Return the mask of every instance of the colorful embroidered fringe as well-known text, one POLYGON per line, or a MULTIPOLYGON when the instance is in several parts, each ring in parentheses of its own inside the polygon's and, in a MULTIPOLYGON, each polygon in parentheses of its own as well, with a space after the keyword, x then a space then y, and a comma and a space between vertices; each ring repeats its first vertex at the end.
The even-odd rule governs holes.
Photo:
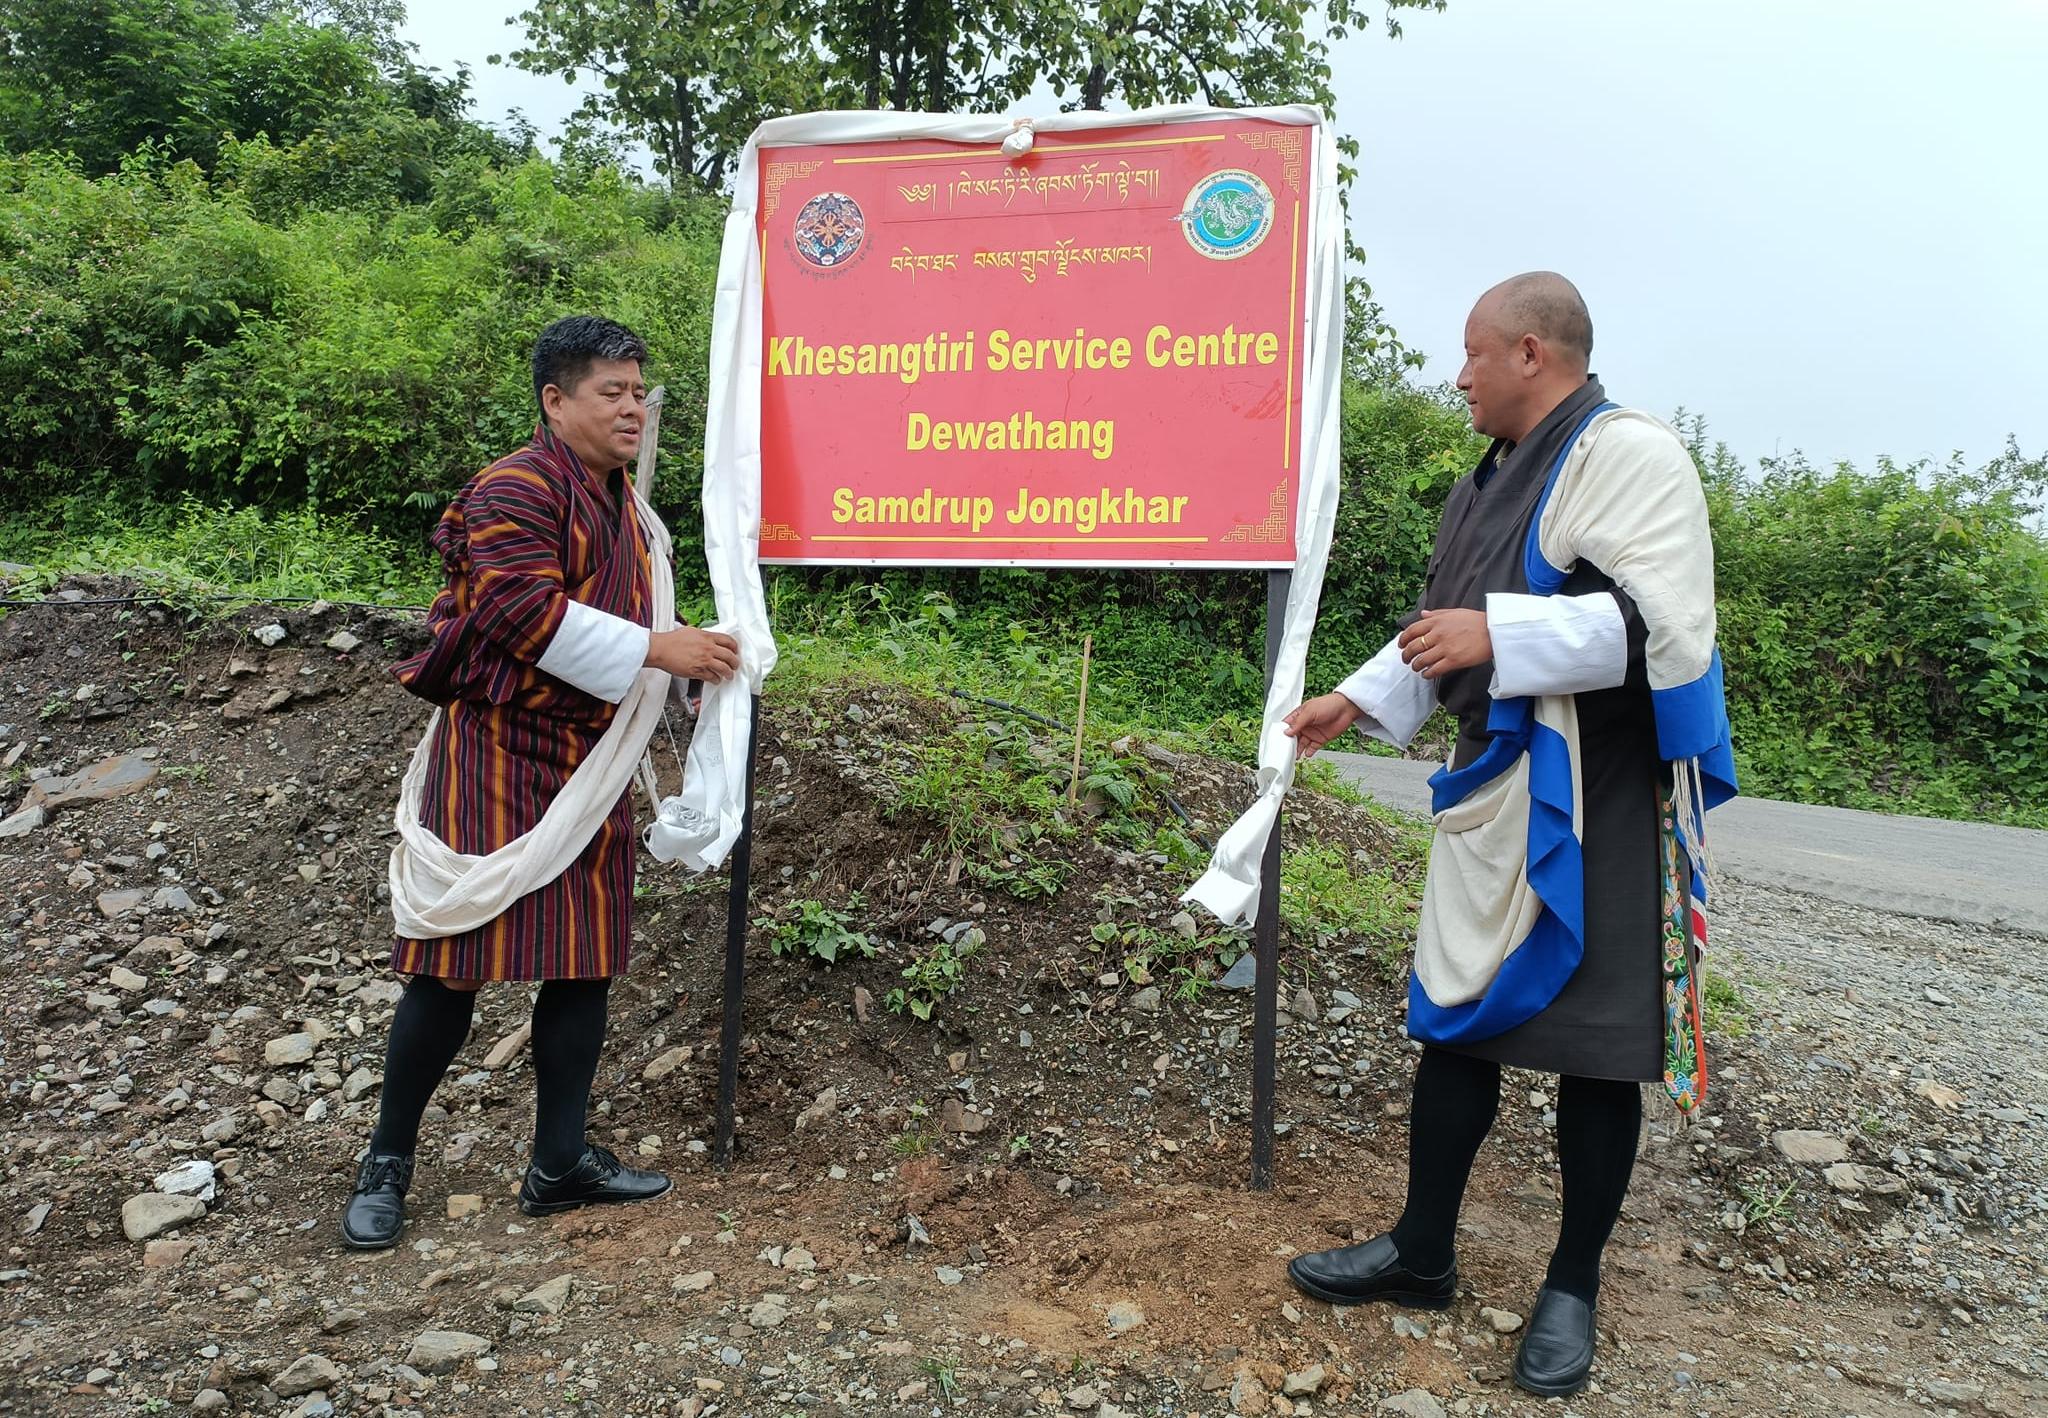
POLYGON ((1707 927, 1704 906, 1693 894, 1693 870, 1677 834, 1672 797, 1660 793, 1660 824, 1663 906, 1661 937, 1665 1043, 1664 1079, 1668 1092, 1681 1113, 1691 1115, 1706 1098, 1707 1070, 1700 995, 1700 962, 1705 952, 1707 927))

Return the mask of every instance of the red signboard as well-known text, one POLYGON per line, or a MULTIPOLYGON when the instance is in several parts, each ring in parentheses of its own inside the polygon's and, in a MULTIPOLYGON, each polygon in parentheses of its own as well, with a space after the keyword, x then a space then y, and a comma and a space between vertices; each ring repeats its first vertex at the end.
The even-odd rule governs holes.
POLYGON ((759 152, 762 279, 762 562, 1291 567, 1301 445, 1306 263, 1315 130, 1246 118, 1037 133, 1031 152, 1013 160, 996 148, 930 140, 764 147, 759 152))

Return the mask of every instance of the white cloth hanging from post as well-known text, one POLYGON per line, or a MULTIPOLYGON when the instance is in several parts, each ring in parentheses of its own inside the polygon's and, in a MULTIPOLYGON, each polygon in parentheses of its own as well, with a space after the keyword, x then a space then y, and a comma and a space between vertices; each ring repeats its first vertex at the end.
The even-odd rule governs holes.
POLYGON ((754 231, 759 178, 755 151, 770 124, 755 133, 744 151, 724 235, 713 313, 702 498, 705 548, 715 607, 714 629, 733 636, 739 645, 740 671, 724 683, 707 683, 685 764, 682 792, 663 800, 646 836, 647 849, 659 862, 681 861, 695 872, 721 865, 742 831, 750 786, 746 772, 755 698, 779 658, 768 619, 759 570, 761 330, 759 254, 754 231))
POLYGON ((1296 741, 1286 734, 1283 719, 1302 699, 1307 651, 1316 620, 1338 502, 1341 375, 1345 309, 1341 237, 1343 221, 1337 175, 1337 153, 1320 112, 1309 107, 1241 112, 1316 126, 1316 173, 1307 256, 1306 363, 1302 408, 1302 482, 1296 508, 1296 554, 1276 660, 1263 709, 1254 802, 1220 837, 1207 870, 1181 899, 1203 906, 1225 924, 1250 924, 1260 903, 1262 856, 1295 773, 1296 741))

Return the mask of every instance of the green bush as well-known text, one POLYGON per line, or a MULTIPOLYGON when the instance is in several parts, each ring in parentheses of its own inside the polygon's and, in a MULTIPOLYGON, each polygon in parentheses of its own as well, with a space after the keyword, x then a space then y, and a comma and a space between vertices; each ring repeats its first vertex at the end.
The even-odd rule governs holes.
MULTIPOLYGON (((324 31, 215 25, 216 5, 175 6, 262 83, 240 94, 269 117, 239 116, 203 154, 188 131, 111 150, 135 116, 71 107, 93 149, 0 156, 0 523, 0 557, 55 570, 141 570, 167 588, 417 601, 432 589, 422 536, 473 471, 525 441, 535 420, 526 362, 533 335, 559 314, 599 310, 640 328, 652 346, 651 379, 668 384, 657 497, 677 535, 679 603, 700 616, 708 602, 697 519, 711 310, 723 213, 716 203, 649 189, 589 155, 550 164, 461 119, 461 82, 369 62, 324 31)), ((2048 825, 2048 551, 2038 521, 2048 470, 2013 449, 1983 470, 1883 463, 1872 473, 1776 460, 1750 474, 1692 424, 1714 522, 1730 702, 1746 791, 1817 801, 2048 825)), ((1262 693, 1265 576, 1255 573, 783 568, 766 576, 775 621, 812 667, 887 658, 921 681, 967 673, 965 688, 1068 719, 1082 637, 1094 637, 1091 708, 1101 721, 1186 730, 1245 755, 1262 693)), ((1381 376, 1343 389, 1343 492, 1307 677, 1312 692, 1330 687, 1375 650, 1418 592, 1445 495, 1482 449, 1455 394, 1381 376)), ((0 114, 57 112, 0 62, 0 114)), ((39 6, 39 22, 59 34, 62 7, 39 6)))
POLYGON ((449 77, 419 66, 396 32, 403 7, 384 0, 11 0, 0 14, 0 152, 62 151, 90 175, 116 172, 141 148, 210 169, 241 142, 261 138, 281 149, 328 151, 332 192, 303 194, 317 205, 338 205, 374 194, 420 200, 440 164, 460 151, 487 150, 506 160, 515 155, 514 141, 469 119, 466 70, 449 77))
POLYGON ((428 605, 440 587, 440 568, 427 554, 400 545, 390 537, 306 510, 209 505, 187 498, 167 506, 74 495, 50 501, 0 522, 0 544, 10 557, 27 558, 35 568, 34 583, 48 583, 69 574, 117 575, 134 579, 168 602, 203 607, 220 597, 254 600, 322 598, 417 606, 428 605))
POLYGON ((1808 801, 2048 824, 2048 545, 2032 527, 2048 483, 2048 467, 2011 450, 1981 471, 1882 461, 1874 473, 1815 468, 1800 458, 1770 461, 1752 478, 1720 458, 1705 458, 1716 537, 1720 630, 1744 790, 1808 801))
MULTIPOLYGON (((773 955, 822 960, 828 965, 836 964, 842 951, 871 959, 880 949, 867 934, 846 929, 854 919, 853 910, 841 911, 813 898, 790 902, 777 915, 756 918, 755 927, 768 932, 773 955)), ((861 898, 856 894, 847 904, 857 910, 861 898)))
MULTIPOLYGON (((675 394, 662 425, 662 502, 690 506, 699 480, 709 307, 715 277, 717 213, 650 197, 612 170, 579 180, 537 159, 507 170, 467 169, 461 208, 395 207, 296 213, 285 226, 263 220, 231 180, 247 164, 229 161, 226 184, 211 183, 196 167, 137 154, 115 175, 93 181, 49 154, 0 160, 0 326, 14 335, 0 347, 0 370, 14 396, 0 406, 0 433, 11 453, 0 475, 0 501, 18 508, 52 488, 108 487, 153 498, 313 506, 416 537, 472 472, 525 440, 535 419, 525 357, 541 325, 567 312, 600 309, 639 328, 656 352, 649 372, 675 394)), ((688 546, 694 518, 675 518, 688 546)))

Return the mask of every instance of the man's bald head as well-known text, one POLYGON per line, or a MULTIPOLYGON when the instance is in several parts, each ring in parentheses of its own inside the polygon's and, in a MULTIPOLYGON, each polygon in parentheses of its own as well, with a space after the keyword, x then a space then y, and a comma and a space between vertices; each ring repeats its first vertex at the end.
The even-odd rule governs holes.
POLYGON ((1584 301, 1572 283, 1554 272, 1534 272, 1513 277, 1488 290, 1474 307, 1465 325, 1465 362, 1456 384, 1466 397, 1476 431, 1517 443, 1547 414, 1586 382, 1592 346, 1592 324, 1584 301))
POLYGON ((1589 311, 1580 293, 1570 281, 1556 272, 1540 271, 1516 275, 1485 292, 1475 309, 1475 316, 1483 318, 1510 342, 1531 334, 1581 372, 1589 366, 1594 334, 1589 311))

